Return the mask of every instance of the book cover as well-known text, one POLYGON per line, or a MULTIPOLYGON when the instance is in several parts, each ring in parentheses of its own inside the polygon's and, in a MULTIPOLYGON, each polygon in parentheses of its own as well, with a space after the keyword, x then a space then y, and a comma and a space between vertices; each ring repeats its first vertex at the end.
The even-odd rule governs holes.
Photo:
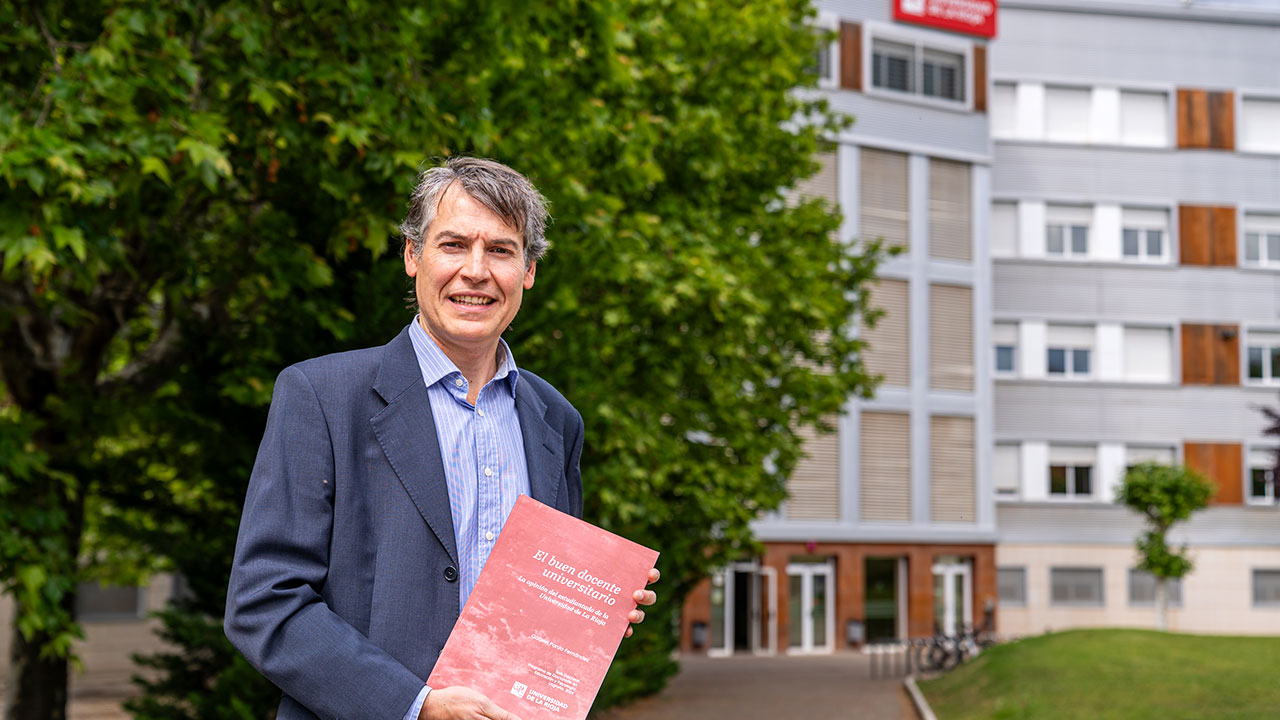
POLYGON ((427 682, 432 687, 468 686, 486 694, 494 703, 526 720, 581 720, 585 719, 628 626, 628 613, 637 606, 631 594, 646 585, 649 570, 655 566, 658 553, 522 495, 517 501, 427 682))

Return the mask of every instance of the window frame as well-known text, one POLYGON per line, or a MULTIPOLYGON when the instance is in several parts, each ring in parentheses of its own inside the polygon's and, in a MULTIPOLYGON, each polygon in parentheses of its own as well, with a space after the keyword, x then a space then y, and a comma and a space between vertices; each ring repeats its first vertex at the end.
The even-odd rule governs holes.
POLYGON ((1170 263, 1172 258, 1171 247, 1172 235, 1170 225, 1170 218, 1171 214, 1168 207, 1145 208, 1133 206, 1121 206, 1121 229, 1120 258, 1121 262, 1139 264, 1158 264, 1165 265, 1170 263), (1131 223, 1124 220, 1126 210, 1143 210, 1161 212, 1165 214, 1165 221, 1162 226, 1156 227, 1153 223, 1135 222, 1131 223), (1139 240, 1138 255, 1130 256, 1125 254, 1124 241, 1124 233, 1131 230, 1141 233, 1139 240), (1148 251, 1146 239, 1146 234, 1153 230, 1159 230, 1161 234, 1161 252, 1159 256, 1151 256, 1148 251))
POLYGON ((77 619, 86 622, 127 622, 140 621, 146 618, 147 610, 147 588, 143 586, 117 586, 88 582, 80 584, 77 589, 77 619), (136 600, 136 608, 130 612, 96 611, 81 607, 80 603, 86 598, 86 590, 95 586, 102 590, 113 590, 117 591, 130 590, 134 592, 136 600))
POLYGON ((1280 94, 1273 88, 1237 88, 1234 98, 1235 137, 1238 138, 1237 151, 1242 153, 1269 156, 1280 154, 1280 148, 1268 149, 1262 149, 1244 146, 1245 101, 1249 99, 1260 101, 1280 101, 1280 94))
POLYGON ((1050 573, 1049 584, 1049 606, 1054 607, 1093 608, 1106 608, 1105 568, 1096 566, 1051 566, 1049 569, 1050 573), (1055 573, 1059 571, 1087 571, 1098 575, 1098 602, 1068 601, 1060 601, 1055 599, 1054 587, 1055 573))
POLYGON ((1266 453, 1274 458, 1276 447, 1264 445, 1252 445, 1245 448, 1244 476, 1244 497, 1246 505, 1269 506, 1276 506, 1277 492, 1280 488, 1280 473, 1276 473, 1276 468, 1273 462, 1268 462, 1260 467, 1251 460, 1255 452, 1266 453), (1253 494, 1254 473, 1261 471, 1264 475, 1264 495, 1258 496, 1253 494))
MULTIPOLYGON (((1126 577, 1127 594, 1128 606, 1133 607, 1154 607, 1156 602, 1154 576, 1148 571, 1141 570, 1137 568, 1129 568, 1126 577), (1135 575, 1141 573, 1153 578, 1152 593, 1152 600, 1134 600, 1134 581, 1135 575)), ((1171 578, 1168 584, 1168 608, 1183 608, 1182 585, 1181 578, 1171 578)))
POLYGON ((1024 608, 1028 606, 1028 588, 1027 577, 1028 573, 1025 565, 1011 566, 997 567, 997 601, 1003 607, 1009 607, 1024 608), (1003 597, 1000 593, 1001 584, 1000 574, 1004 572, 1020 572, 1021 600, 1010 600, 1003 597))
POLYGON ((1092 355, 1092 347, 1062 346, 1053 346, 1046 344, 1045 372, 1046 378, 1053 380, 1077 380, 1088 379, 1092 377, 1093 360, 1092 355), (1064 351, 1064 372, 1057 373, 1050 370, 1049 353, 1057 350, 1064 351), (1088 354, 1089 358, 1088 362, 1089 370, 1085 372, 1078 372, 1075 368, 1075 353, 1082 351, 1088 354))
POLYGON ((1280 330, 1273 330, 1258 328, 1247 328, 1242 346, 1241 358, 1244 367, 1241 374, 1242 384, 1257 387, 1275 387, 1280 386, 1280 339, 1269 341, 1265 344, 1254 340, 1254 332, 1269 334, 1280 334, 1280 330), (1254 378, 1251 374, 1251 355, 1256 348, 1261 354, 1261 378, 1254 378))
POLYGON ((811 27, 818 31, 835 33, 827 48, 830 61, 830 78, 824 78, 821 74, 821 66, 819 62, 819 72, 817 80, 817 88, 831 90, 839 89, 841 80, 840 29, 840 18, 834 13, 819 9, 811 22, 811 27))
POLYGON ((1277 577, 1277 581, 1280 582, 1280 568, 1258 568, 1256 567, 1251 569, 1251 607, 1255 608, 1270 609, 1280 609, 1280 598, 1259 602, 1258 595, 1258 578, 1261 573, 1273 574, 1277 577))
POLYGON ((1095 465, 1061 465, 1049 463, 1048 468, 1048 486, 1046 490, 1046 495, 1049 500, 1075 502, 1095 500, 1096 494, 1094 471, 1095 465), (1052 488, 1053 480, 1053 469, 1063 467, 1066 478, 1066 493, 1055 493, 1052 488), (1088 470, 1089 493, 1079 493, 1076 487, 1076 483, 1079 479, 1077 475, 1079 470, 1088 470))
POLYGON ((971 44, 958 41, 950 37, 925 30, 889 24, 877 21, 868 21, 863 24, 862 65, 864 94, 877 97, 912 102, 955 111, 972 111, 974 91, 973 64, 973 48, 971 44), (876 85, 874 69, 875 44, 877 40, 912 47, 912 90, 904 91, 876 85), (957 87, 963 95, 959 100, 937 96, 925 95, 923 91, 924 77, 924 59, 926 50, 960 56, 962 77, 957 87))
POLYGON ((1270 237, 1280 236, 1280 209, 1269 208, 1247 209, 1242 208, 1238 215, 1239 235, 1238 261, 1240 267, 1258 270, 1280 270, 1280 256, 1270 257, 1268 251, 1270 237), (1249 235, 1258 235, 1259 257, 1257 261, 1248 260, 1249 235), (1249 224, 1252 218, 1253 224, 1249 224))

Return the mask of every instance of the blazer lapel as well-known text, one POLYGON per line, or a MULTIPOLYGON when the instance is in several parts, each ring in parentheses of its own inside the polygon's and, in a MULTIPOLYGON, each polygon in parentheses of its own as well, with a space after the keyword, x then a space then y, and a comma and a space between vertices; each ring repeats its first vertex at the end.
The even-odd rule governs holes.
POLYGON ((531 494, 534 499, 565 512, 569 512, 567 491, 561 492, 565 475, 562 434, 546 422, 545 417, 547 407, 544 401, 536 394, 528 381, 517 381, 515 402, 522 433, 531 494))
POLYGON ((458 559, 446 478, 429 401, 407 328, 388 344, 373 388, 389 404, 371 419, 375 434, 384 453, 417 509, 456 565, 458 559))

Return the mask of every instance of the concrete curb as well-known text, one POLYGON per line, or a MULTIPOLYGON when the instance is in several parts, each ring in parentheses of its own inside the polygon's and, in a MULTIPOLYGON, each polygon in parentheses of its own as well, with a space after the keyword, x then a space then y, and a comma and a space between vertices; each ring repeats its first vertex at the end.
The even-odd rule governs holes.
POLYGON ((914 675, 909 675, 904 679, 903 683, 921 720, 937 720, 937 716, 934 713, 918 687, 914 675))

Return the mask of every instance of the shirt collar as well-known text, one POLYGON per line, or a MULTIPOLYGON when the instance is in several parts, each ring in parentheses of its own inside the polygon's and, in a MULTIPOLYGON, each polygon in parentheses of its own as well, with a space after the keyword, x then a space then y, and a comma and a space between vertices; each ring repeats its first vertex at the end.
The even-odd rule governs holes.
MULTIPOLYGON (((417 315, 409 326, 409 333, 425 386, 430 387, 453 374, 463 377, 461 372, 422 327, 417 315)), ((519 372, 509 347, 503 338, 499 338, 498 354, 501 358, 491 383, 507 378, 506 385, 514 398, 515 387, 519 377, 519 372)))

